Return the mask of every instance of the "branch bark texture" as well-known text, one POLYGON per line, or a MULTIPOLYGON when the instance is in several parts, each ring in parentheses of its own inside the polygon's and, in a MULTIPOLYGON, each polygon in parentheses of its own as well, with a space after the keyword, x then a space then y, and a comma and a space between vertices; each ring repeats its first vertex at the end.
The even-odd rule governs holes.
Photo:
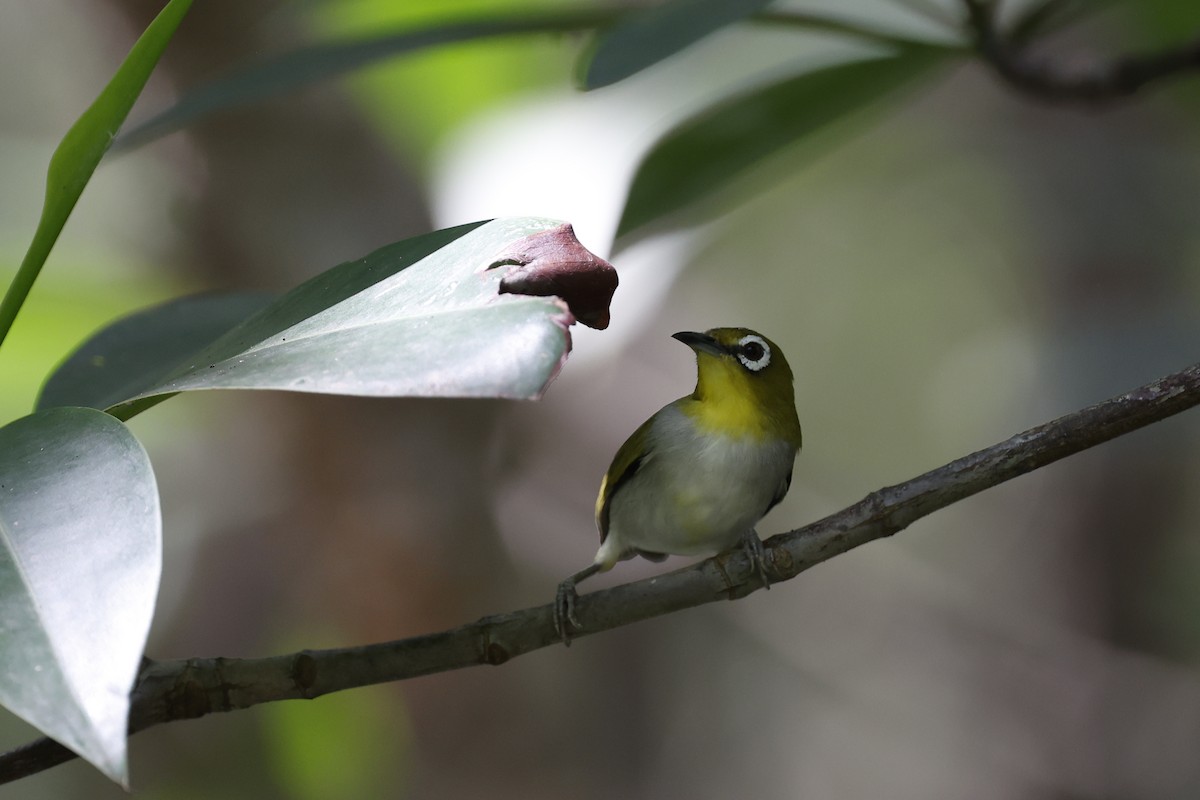
MULTIPOLYGON (((443 632, 364 646, 299 652, 257 659, 201 658, 145 662, 132 696, 131 734, 164 722, 251 707, 265 702, 311 698, 346 689, 484 664, 496 665, 558 641, 550 604, 492 616, 443 632)), ((964 498, 1200 404, 1200 363, 1127 393, 1028 430, 900 484, 875 491, 853 505, 806 526, 771 537, 765 543, 771 581, 785 581, 822 562, 861 545, 899 532, 915 521, 964 498)), ((739 599, 761 588, 741 548, 673 572, 581 596, 577 609, 583 629, 574 634, 577 638, 715 601, 739 599)), ((0 783, 11 781, 74 758, 75 754, 50 739, 42 739, 0 756, 0 783)))

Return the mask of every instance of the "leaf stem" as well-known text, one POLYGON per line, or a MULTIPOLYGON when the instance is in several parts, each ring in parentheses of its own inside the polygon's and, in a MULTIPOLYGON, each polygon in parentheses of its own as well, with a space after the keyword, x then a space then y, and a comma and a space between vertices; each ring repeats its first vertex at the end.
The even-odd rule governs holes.
POLYGON ((49 253, 57 234, 47 236, 43 235, 45 216, 39 224, 35 236, 3 298, 0 302, 0 345, 2 345, 29 293, 49 253))
POLYGON ((162 54, 193 0, 170 0, 138 39, 112 78, 88 108, 69 129, 50 159, 43 210, 32 241, 13 280, 0 303, 0 346, 5 339, 79 198, 162 54))

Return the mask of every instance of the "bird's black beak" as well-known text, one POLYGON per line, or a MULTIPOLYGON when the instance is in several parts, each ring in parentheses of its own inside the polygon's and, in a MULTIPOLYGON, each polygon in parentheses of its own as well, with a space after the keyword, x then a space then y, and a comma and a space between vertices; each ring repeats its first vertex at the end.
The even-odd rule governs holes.
POLYGON ((684 331, 673 334, 673 338, 678 340, 687 345, 697 352, 706 352, 710 354, 719 356, 726 354, 726 349, 712 337, 706 334, 701 333, 684 331))

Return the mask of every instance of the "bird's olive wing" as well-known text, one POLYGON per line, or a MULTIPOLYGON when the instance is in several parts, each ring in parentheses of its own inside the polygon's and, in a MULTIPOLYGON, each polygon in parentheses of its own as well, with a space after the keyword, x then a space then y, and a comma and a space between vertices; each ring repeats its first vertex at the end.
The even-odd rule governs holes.
POLYGON ((781 502, 789 490, 793 474, 793 469, 789 469, 788 473, 778 486, 772 499, 763 514, 764 516, 772 509, 781 502))
POLYGON ((648 446, 648 434, 653 417, 642 424, 624 443, 617 452, 602 482, 596 504, 596 520, 602 544, 607 537, 609 525, 609 518, 612 500, 621 487, 632 478, 646 462, 649 455, 648 446))

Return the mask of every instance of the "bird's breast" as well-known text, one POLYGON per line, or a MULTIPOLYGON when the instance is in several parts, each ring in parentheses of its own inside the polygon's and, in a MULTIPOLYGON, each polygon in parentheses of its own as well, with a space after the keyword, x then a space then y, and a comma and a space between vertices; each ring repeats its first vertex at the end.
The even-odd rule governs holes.
POLYGON ((764 515, 791 470, 796 450, 790 443, 780 440, 765 440, 755 436, 712 433, 697 423, 695 417, 674 403, 661 411, 648 435, 650 455, 636 477, 613 497, 609 535, 617 535, 625 547, 684 555, 715 553, 730 547, 764 515))

